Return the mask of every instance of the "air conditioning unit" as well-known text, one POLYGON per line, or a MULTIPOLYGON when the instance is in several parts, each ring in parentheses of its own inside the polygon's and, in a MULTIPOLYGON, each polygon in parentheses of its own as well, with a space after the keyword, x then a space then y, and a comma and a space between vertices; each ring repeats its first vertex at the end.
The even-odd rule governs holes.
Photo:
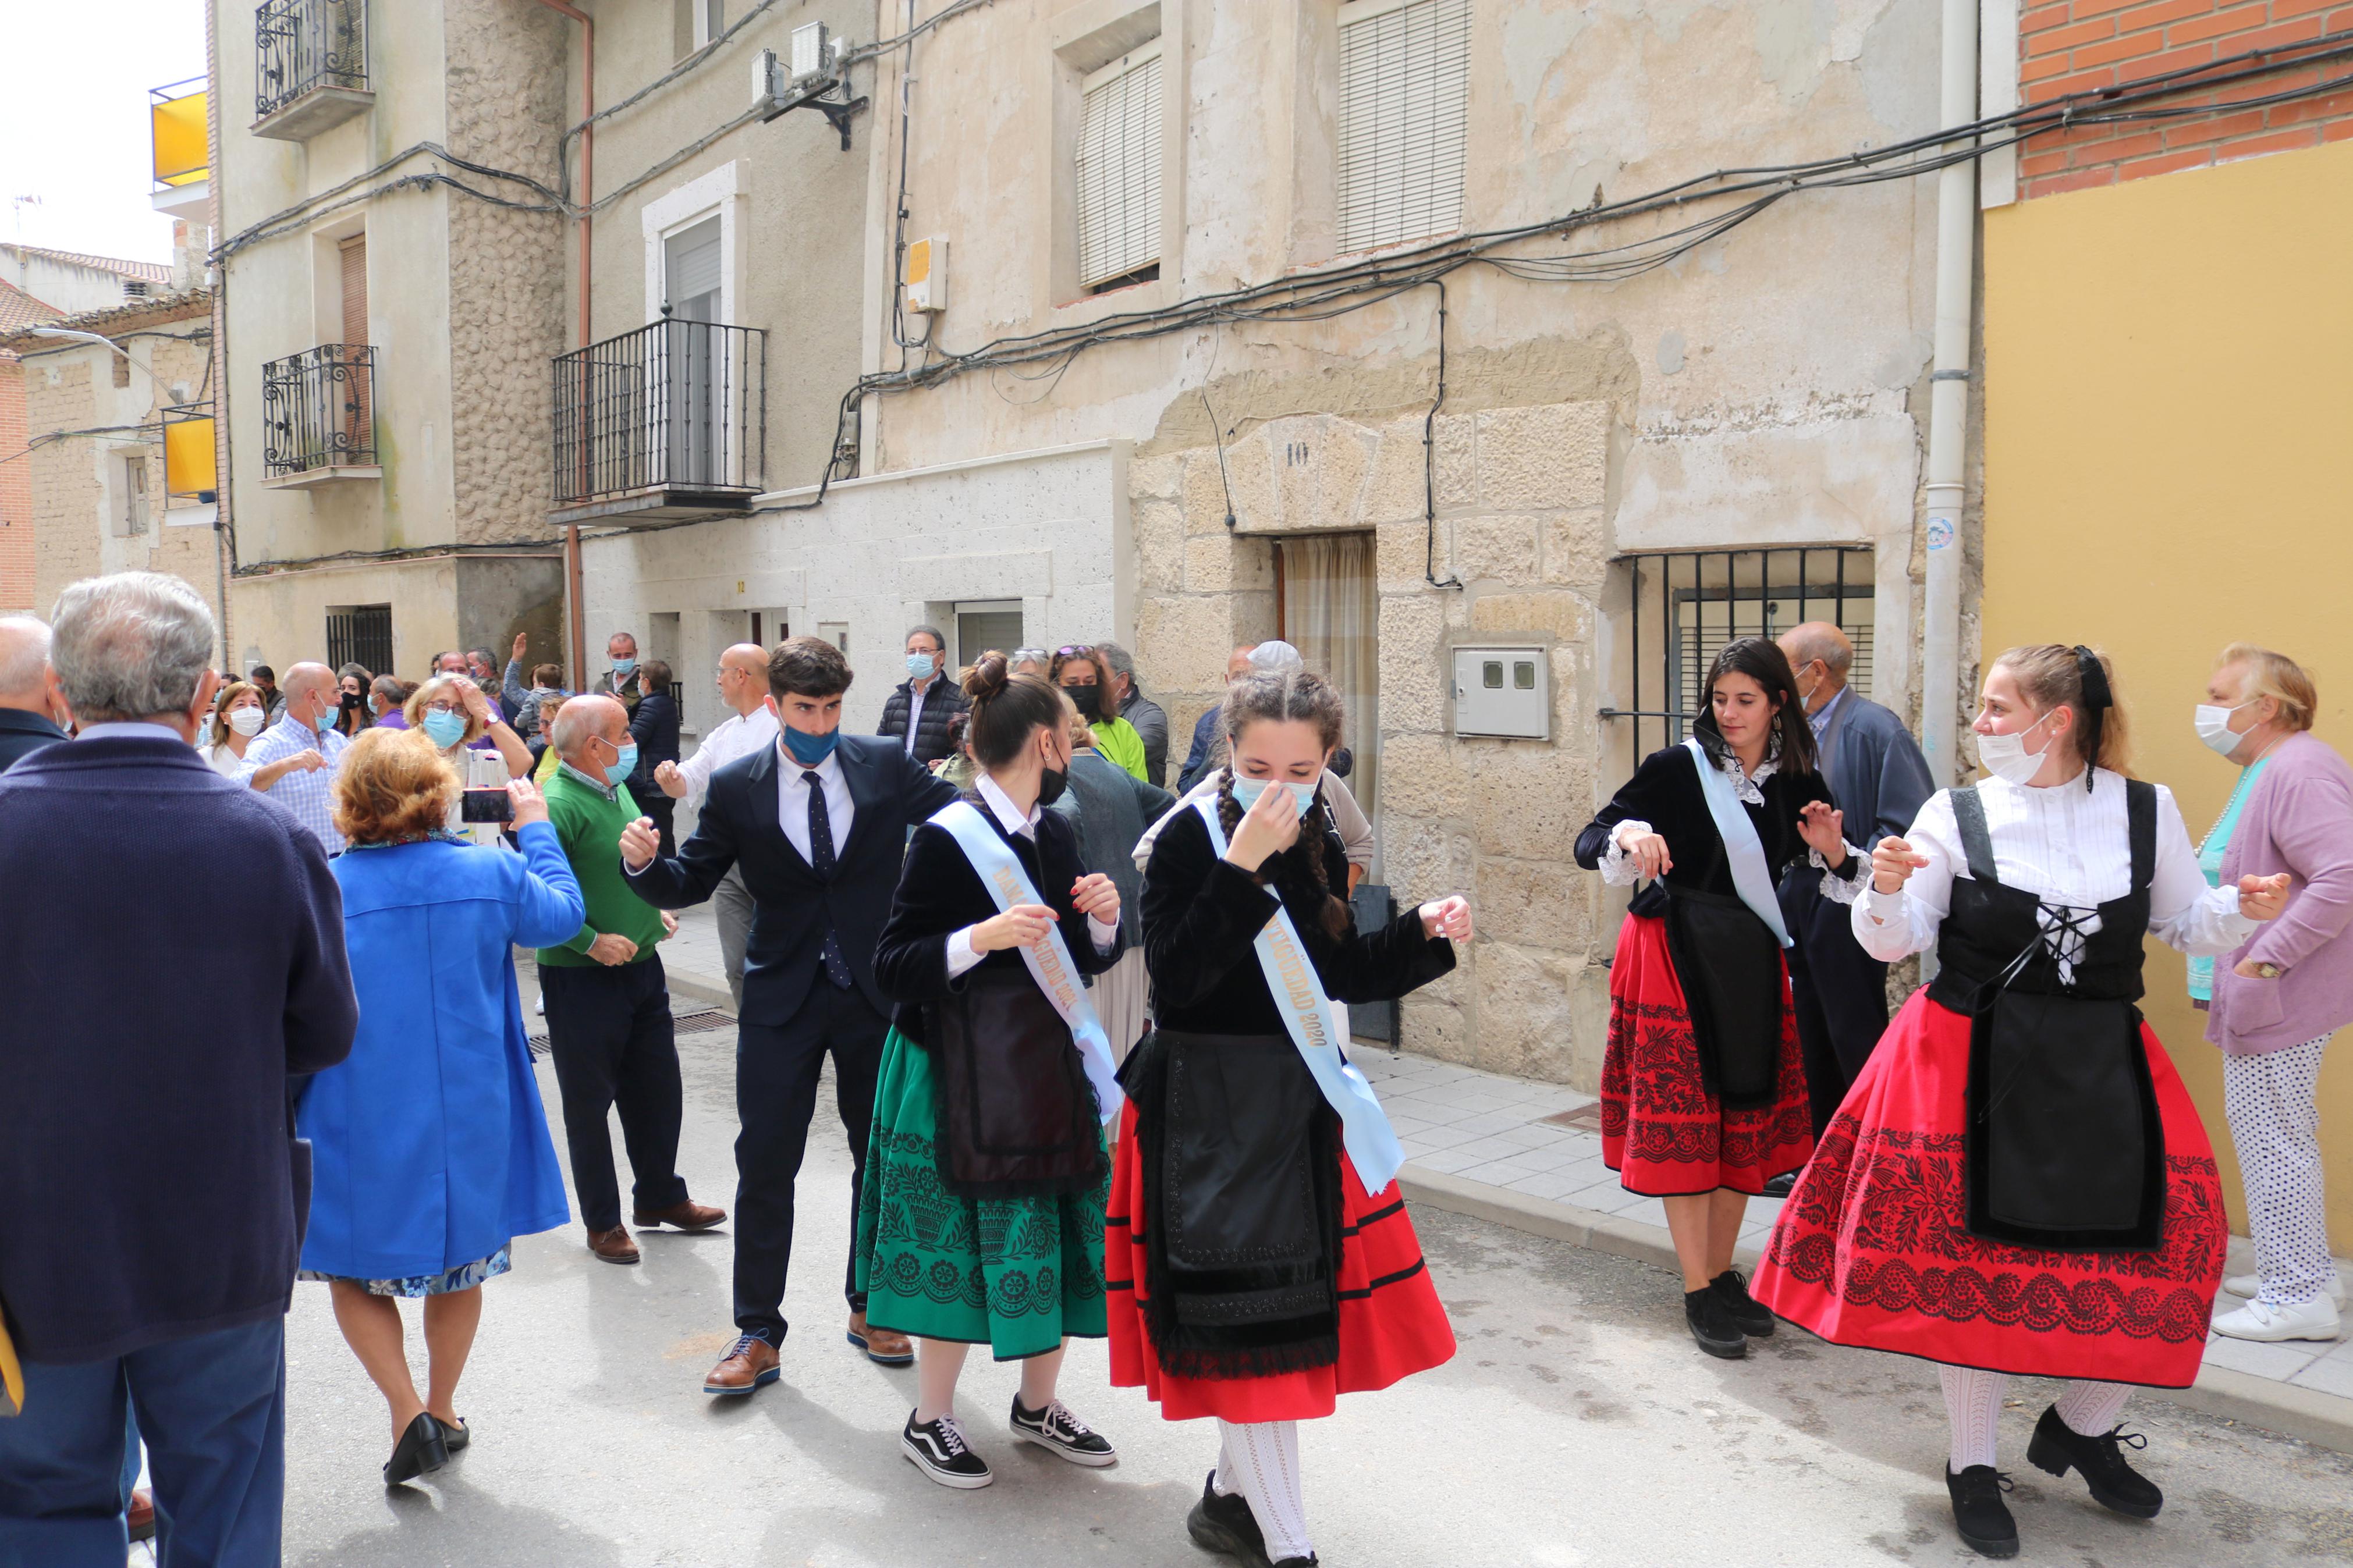
POLYGON ((827 24, 816 21, 795 29, 789 34, 789 88, 796 89, 838 76, 842 46, 831 39, 827 24))

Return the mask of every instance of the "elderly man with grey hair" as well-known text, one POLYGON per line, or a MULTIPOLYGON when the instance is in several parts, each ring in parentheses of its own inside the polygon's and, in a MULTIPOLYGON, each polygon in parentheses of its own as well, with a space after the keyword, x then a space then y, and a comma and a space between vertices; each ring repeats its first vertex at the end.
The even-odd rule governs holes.
POLYGON ((125 1410, 134 1405, 164 1528, 165 1562, 269 1565, 280 1563, 284 1484, 284 1323, 308 1203, 308 1150, 290 1137, 291 1085, 345 1058, 357 1024, 339 891, 322 846, 276 805, 214 772, 191 743, 221 679, 208 668, 216 625, 204 599, 179 579, 139 572, 75 583, 56 602, 50 658, 58 691, 81 725, 78 740, 40 749, 0 778, 0 942, 10 976, 0 1024, 0 1289, 26 1378, 22 1414, 0 1422, 0 1563, 118 1568, 126 1554, 125 1410))
POLYGON ((689 1231, 707 1229, 726 1218, 720 1208, 692 1203, 675 1166, 682 1113, 682 1089, 671 1005, 656 944, 677 930, 677 919, 638 898, 624 878, 619 848, 622 830, 642 814, 626 782, 636 766, 638 750, 622 701, 608 693, 586 693, 569 698, 548 727, 560 764, 544 787, 546 808, 586 900, 583 924, 565 943, 540 949, 536 956, 574 1180, 588 1248, 604 1262, 634 1266, 642 1256, 624 1223, 607 1121, 617 1108, 634 1178, 632 1217, 640 1229, 665 1224, 689 1231))
POLYGON ((280 687, 285 700, 281 718, 249 744, 236 781, 275 799, 332 855, 343 849, 344 837, 333 822, 332 790, 334 776, 350 740, 335 728, 341 685, 333 671, 322 663, 303 662, 289 668, 280 687))
POLYGON ((50 633, 44 622, 28 616, 0 616, 0 773, 33 752, 67 738, 63 725, 69 720, 49 664, 50 633))
POLYGON ((1155 786, 1166 785, 1170 722, 1163 707, 1143 695, 1136 679, 1133 657, 1124 647, 1113 642, 1100 642, 1095 647, 1106 668, 1103 677, 1111 689, 1103 706, 1107 715, 1125 718, 1144 742, 1147 781, 1155 786))

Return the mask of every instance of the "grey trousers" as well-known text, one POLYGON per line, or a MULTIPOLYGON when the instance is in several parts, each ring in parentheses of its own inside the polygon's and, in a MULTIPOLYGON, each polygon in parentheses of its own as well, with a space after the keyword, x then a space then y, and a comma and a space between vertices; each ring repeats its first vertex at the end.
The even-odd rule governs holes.
POLYGON ((712 898, 726 980, 737 1011, 741 1010, 746 943, 754 915, 754 902, 742 879, 740 868, 731 868, 715 888, 712 898))

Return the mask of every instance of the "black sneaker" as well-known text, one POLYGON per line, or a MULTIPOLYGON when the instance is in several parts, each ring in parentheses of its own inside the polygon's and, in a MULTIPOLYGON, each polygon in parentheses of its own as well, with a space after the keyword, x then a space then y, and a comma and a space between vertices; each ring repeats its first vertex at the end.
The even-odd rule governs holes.
POLYGON ((1721 1295, 1713 1285, 1685 1294, 1686 1321, 1698 1346, 1708 1354, 1725 1359, 1743 1359, 1746 1352, 1746 1336, 1731 1316, 1721 1295))
POLYGON ((912 1410, 902 1436, 902 1453, 928 1477, 942 1485, 960 1489, 976 1489, 989 1485, 994 1478, 988 1467, 968 1446, 953 1413, 928 1423, 918 1423, 912 1410))
POLYGON ((2129 1466, 2121 1453, 2121 1447, 2146 1448, 2147 1438, 2140 1434, 2126 1434, 2120 1426, 2090 1437, 2073 1431, 2053 1406, 2047 1408, 2040 1419, 2028 1451, 2029 1461, 2053 1476, 2063 1476, 2071 1467, 2081 1472, 2094 1500, 2114 1511, 2143 1520, 2158 1517, 2164 1502, 2161 1489, 2129 1466))
POLYGON ((2011 1480, 1990 1465, 1968 1466, 1957 1475, 1947 1467, 1947 1479, 1957 1531, 1965 1543, 1981 1554, 1995 1558, 2015 1558, 2021 1548, 2014 1521, 2001 1496, 2011 1488, 2011 1480))
POLYGON ((1188 1513, 1186 1528, 1192 1542, 1205 1550, 1240 1558, 1246 1568, 1269 1568, 1261 1531, 1245 1499, 1238 1494, 1219 1494, 1215 1489, 1213 1470, 1206 1480, 1203 1494, 1188 1513))
POLYGON ((1712 1281, 1710 1288, 1724 1304, 1727 1315, 1746 1336, 1755 1338, 1771 1337, 1775 1331, 1776 1321, 1771 1312, 1754 1300, 1746 1287, 1745 1277, 1736 1270, 1728 1269, 1712 1281))
POLYGON ((1039 1446, 1074 1464, 1093 1468, 1113 1466, 1118 1458, 1112 1445, 1073 1415, 1059 1399, 1050 1400, 1044 1409, 1034 1412, 1025 1409, 1018 1392, 1011 1402, 1010 1428, 1016 1437, 1039 1446))

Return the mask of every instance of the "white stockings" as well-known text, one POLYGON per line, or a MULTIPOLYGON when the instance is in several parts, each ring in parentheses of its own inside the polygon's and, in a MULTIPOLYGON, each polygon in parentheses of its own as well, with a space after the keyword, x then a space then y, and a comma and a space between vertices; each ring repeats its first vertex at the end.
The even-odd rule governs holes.
POLYGON ((1215 1484, 1219 1493, 1243 1495, 1261 1531, 1269 1561, 1279 1563, 1288 1558, 1306 1558, 1314 1553, 1304 1515, 1296 1422, 1239 1424, 1219 1419, 1220 1452, 1215 1484))
MULTIPOLYGON (((1972 1466, 1996 1466, 1999 1417, 2008 1374, 1947 1365, 1939 1366, 1950 1427, 1949 1467, 1955 1474, 1972 1466)), ((2114 1429, 2132 1390, 2128 1384, 2075 1380, 2067 1384, 2054 1405, 2061 1418, 2072 1431, 2084 1436, 2098 1436, 2114 1429)))

